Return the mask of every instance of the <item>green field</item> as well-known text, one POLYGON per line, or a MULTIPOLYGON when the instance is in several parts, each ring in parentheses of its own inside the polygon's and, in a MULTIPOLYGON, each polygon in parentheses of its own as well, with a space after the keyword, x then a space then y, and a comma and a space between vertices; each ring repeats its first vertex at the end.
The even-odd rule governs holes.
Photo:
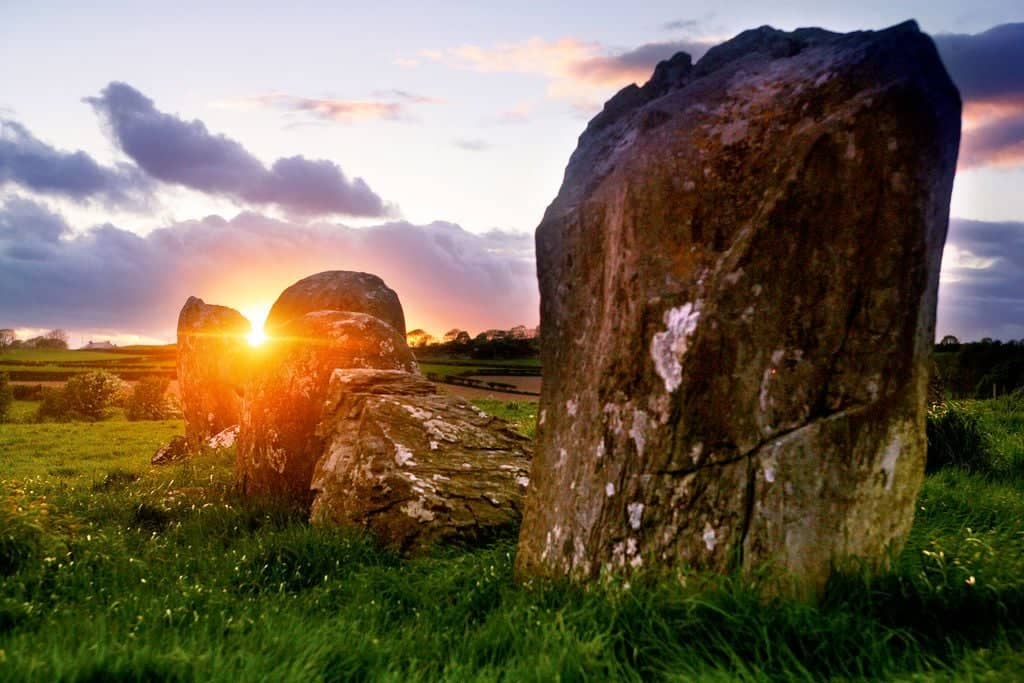
POLYGON ((0 352, 0 361, 16 363, 45 363, 68 362, 79 362, 88 363, 98 361, 106 361, 119 360, 126 357, 122 354, 94 351, 88 351, 52 349, 10 349, 0 352))
MULTIPOLYGON (((698 680, 1018 680, 1024 665, 1024 403, 1006 400, 968 404, 993 438, 993 451, 974 473, 946 469, 926 479, 911 540, 891 572, 870 580, 850 575, 834 580, 820 606, 760 597, 740 579, 686 574, 577 588, 543 581, 523 586, 512 581, 514 537, 481 549, 438 548, 432 556, 405 561, 353 535, 314 529, 289 512, 237 499, 231 484, 231 457, 205 457, 159 470, 147 464, 154 447, 183 429, 178 421, 0 425, 0 681, 251 680, 296 681, 391 680, 511 681, 698 680)), ((480 405, 531 431, 537 405, 494 401, 480 405)))
POLYGON ((103 369, 130 380, 153 374, 173 376, 176 362, 174 347, 139 346, 121 348, 111 351, 93 351, 38 349, 11 349, 0 352, 0 372, 8 374, 11 380, 19 382, 62 381, 74 375, 96 369, 103 369))

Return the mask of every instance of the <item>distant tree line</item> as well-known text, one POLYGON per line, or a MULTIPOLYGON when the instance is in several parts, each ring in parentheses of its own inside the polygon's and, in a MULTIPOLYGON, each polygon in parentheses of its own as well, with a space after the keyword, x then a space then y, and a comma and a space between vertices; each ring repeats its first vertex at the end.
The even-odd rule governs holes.
POLYGON ((440 340, 421 329, 412 330, 406 335, 410 346, 414 348, 418 357, 423 358, 434 356, 463 357, 474 359, 504 359, 533 357, 539 354, 539 337, 537 328, 530 328, 520 325, 506 330, 494 329, 486 330, 473 337, 466 331, 456 328, 449 330, 440 340))
POLYGON ((1004 342, 987 338, 974 342, 961 343, 955 336, 947 335, 935 347, 936 374, 946 394, 954 399, 972 397, 985 398, 1024 390, 1024 340, 1004 342))
POLYGON ((0 330, 0 352, 10 349, 27 348, 52 349, 68 349, 68 333, 62 329, 53 329, 43 335, 20 341, 13 329, 5 328, 0 330))

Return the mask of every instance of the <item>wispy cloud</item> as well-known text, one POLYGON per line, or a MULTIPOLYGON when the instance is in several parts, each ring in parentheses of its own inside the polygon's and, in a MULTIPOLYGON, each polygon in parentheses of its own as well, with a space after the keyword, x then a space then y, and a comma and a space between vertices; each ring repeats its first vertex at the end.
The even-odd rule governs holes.
POLYGON ((373 91, 372 98, 361 99, 334 98, 330 97, 318 98, 275 92, 220 101, 218 105, 233 108, 248 108, 261 107, 272 108, 324 122, 350 124, 379 120, 394 121, 411 121, 415 118, 412 112, 414 106, 444 104, 442 99, 398 89, 373 91))
POLYGON ((483 151, 491 148, 491 144, 484 140, 478 139, 457 139, 453 141, 453 145, 458 148, 468 151, 483 151))
POLYGON ((99 96, 86 98, 103 120, 114 143, 148 175, 165 183, 173 183, 207 194, 226 197, 243 204, 277 207, 291 214, 310 216, 338 214, 369 217, 389 215, 393 210, 360 178, 350 179, 333 161, 309 159, 299 156, 278 159, 268 168, 237 141, 224 135, 211 133, 201 120, 188 121, 157 110, 153 101, 128 84, 115 82, 108 85, 99 96))
POLYGON ((614 90, 630 83, 646 81, 659 61, 669 58, 679 51, 687 51, 696 59, 714 44, 698 40, 649 43, 629 50, 615 50, 598 42, 568 37, 553 41, 535 37, 523 41, 497 44, 493 46, 465 45, 444 50, 420 51, 420 57, 442 62, 454 67, 488 73, 515 73, 541 76, 547 81, 547 95, 555 99, 568 101, 576 107, 593 110, 614 90))
POLYGON ((698 28, 700 21, 693 19, 678 19, 662 23, 662 29, 669 31, 692 31, 698 28))
POLYGON ((524 123, 530 120, 534 113, 536 108, 536 103, 532 101, 522 101, 499 113, 495 121, 501 124, 515 124, 524 123))

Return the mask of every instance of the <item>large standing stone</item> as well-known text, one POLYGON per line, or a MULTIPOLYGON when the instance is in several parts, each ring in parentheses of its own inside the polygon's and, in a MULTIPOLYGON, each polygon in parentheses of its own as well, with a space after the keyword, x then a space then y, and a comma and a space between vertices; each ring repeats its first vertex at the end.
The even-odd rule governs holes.
POLYGON ((541 296, 543 384, 538 441, 517 556, 517 572, 583 578, 645 566, 751 570, 770 566, 812 591, 822 586, 832 565, 852 556, 880 564, 908 533, 925 458, 924 407, 939 271, 959 136, 960 101, 930 39, 911 22, 884 31, 839 35, 811 28, 786 34, 767 27, 747 32, 712 50, 694 67, 684 54, 660 65, 648 85, 626 88, 590 123, 569 163, 560 193, 546 213, 536 235, 541 296))
POLYGON ((177 372, 188 447, 193 453, 200 449, 208 438, 239 422, 241 410, 241 390, 248 374, 249 348, 245 336, 252 330, 249 321, 237 311, 228 307, 205 304, 200 298, 190 297, 180 312, 177 330, 177 372))
POLYGON ((326 271, 302 279, 285 289, 273 305, 266 319, 265 328, 272 332, 278 327, 309 312, 324 310, 347 311, 367 314, 380 319, 392 326, 404 338, 406 334, 404 313, 397 294, 376 275, 361 272, 345 271, 326 271))
POLYGON ((331 375, 337 368, 371 368, 419 372, 403 336, 386 323, 374 317, 360 313, 333 311, 319 311, 306 314, 276 329, 265 344, 246 388, 237 449, 236 472, 245 493, 273 497, 306 505, 311 501, 310 483, 314 465, 322 453, 322 440, 316 433, 331 375))
POLYGON ((334 370, 318 434, 324 439, 323 457, 317 463, 312 484, 316 494, 312 510, 312 521, 367 529, 386 545, 405 550, 423 549, 438 541, 477 542, 516 527, 520 520, 522 499, 528 480, 530 457, 527 439, 511 430, 505 421, 492 417, 460 398, 438 391, 436 385, 415 374, 384 370, 334 370))

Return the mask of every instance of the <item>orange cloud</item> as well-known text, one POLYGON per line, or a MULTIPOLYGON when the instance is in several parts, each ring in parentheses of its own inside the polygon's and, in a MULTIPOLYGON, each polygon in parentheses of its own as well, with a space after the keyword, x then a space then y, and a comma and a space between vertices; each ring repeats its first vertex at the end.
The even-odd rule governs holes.
POLYGON ((1009 168, 1024 165, 1024 95, 1017 97, 1006 97, 969 101, 965 102, 962 116, 963 130, 958 167, 959 171, 986 166, 1009 168))
POLYGON ((221 106, 241 108, 254 107, 269 107, 300 114, 305 114, 321 120, 346 124, 350 124, 378 120, 400 121, 412 119, 410 105, 437 104, 444 103, 441 99, 417 94, 402 90, 395 89, 374 92, 374 99, 314 98, 276 92, 220 102, 221 106))
POLYGON ((597 42, 568 37, 552 41, 535 37, 519 42, 501 43, 491 47, 468 45, 442 50, 421 51, 420 56, 449 64, 454 67, 489 73, 514 73, 536 75, 548 80, 547 95, 551 98, 570 102, 575 108, 593 111, 615 90, 631 83, 647 81, 656 64, 680 51, 687 51, 696 59, 714 43, 701 41, 682 41, 651 43, 626 51, 615 51, 597 42))

